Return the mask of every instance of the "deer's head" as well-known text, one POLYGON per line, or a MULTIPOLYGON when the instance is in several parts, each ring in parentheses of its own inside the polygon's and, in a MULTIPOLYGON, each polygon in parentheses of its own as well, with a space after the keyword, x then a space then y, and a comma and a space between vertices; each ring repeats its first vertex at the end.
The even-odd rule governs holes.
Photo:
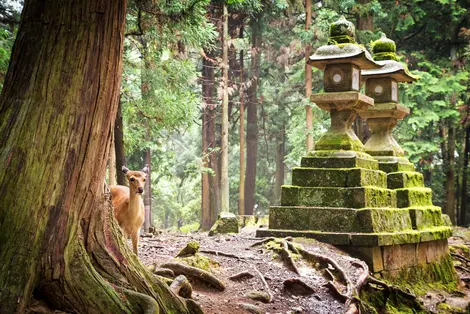
POLYGON ((126 174, 129 184, 130 192, 136 194, 142 194, 144 190, 145 183, 148 171, 148 166, 146 166, 140 171, 132 171, 127 168, 128 167, 123 166, 122 171, 126 174))

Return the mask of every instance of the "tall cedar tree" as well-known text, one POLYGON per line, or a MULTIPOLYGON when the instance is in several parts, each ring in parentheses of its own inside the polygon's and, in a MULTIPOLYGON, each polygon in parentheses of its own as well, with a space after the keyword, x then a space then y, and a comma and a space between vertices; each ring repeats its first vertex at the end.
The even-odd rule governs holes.
POLYGON ((74 2, 44 1, 31 0, 25 2, 22 18, 0 102, 0 163, 2 167, 0 174, 0 290, 0 313, 24 313, 33 291, 54 307, 68 312, 87 313, 140 313, 157 312, 188 313, 185 300, 173 294, 164 283, 156 279, 131 252, 113 218, 111 206, 104 191, 105 169, 119 97, 126 7, 126 0, 107 1, 79 0, 74 2))
POLYGON ((258 99, 257 95, 258 89, 258 81, 260 72, 261 54, 262 24, 262 13, 258 13, 251 19, 252 41, 252 57, 251 68, 253 81, 247 92, 248 96, 247 113, 247 122, 246 147, 247 151, 246 164, 245 187, 245 215, 253 215, 255 201, 254 199, 256 183, 256 165, 257 155, 258 133, 258 126, 257 107, 258 99))

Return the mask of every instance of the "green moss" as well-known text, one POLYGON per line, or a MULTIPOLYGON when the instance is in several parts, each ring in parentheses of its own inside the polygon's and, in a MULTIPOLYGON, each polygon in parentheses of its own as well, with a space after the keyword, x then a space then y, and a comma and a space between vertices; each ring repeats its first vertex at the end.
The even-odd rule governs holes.
POLYGON ((188 257, 176 258, 177 261, 182 262, 190 266, 198 268, 207 271, 211 272, 211 268, 220 266, 219 265, 219 264, 211 259, 205 256, 198 253, 196 254, 188 257))
POLYGON ((468 246, 464 244, 452 244, 454 245, 450 245, 449 248, 450 252, 455 253, 462 255, 466 256, 464 257, 470 258, 470 250, 468 246))
POLYGON ((316 151, 309 154, 311 155, 302 157, 301 163, 301 167, 324 168, 355 168, 357 167, 366 169, 377 170, 378 168, 378 162, 371 157, 370 155, 366 154, 362 154, 358 152, 353 152, 358 156, 335 156, 336 151, 316 151))
POLYGON ((432 206, 432 190, 428 188, 420 187, 414 187, 416 188, 411 188, 395 189, 397 196, 397 206, 400 208, 420 206, 432 206))
POLYGON ((439 226, 444 226, 442 218, 442 212, 440 207, 434 206, 427 206, 425 207, 412 207, 408 208, 412 223, 413 229, 422 230, 432 227, 439 226))
POLYGON ((197 253, 198 253, 200 246, 199 242, 198 242, 194 240, 190 240, 185 247, 181 249, 179 253, 175 256, 180 257, 184 257, 194 255, 197 253))
POLYGON ((393 189, 405 188, 416 187, 424 187, 424 179, 422 174, 418 172, 412 171, 403 171, 397 172, 388 173, 387 178, 387 182, 388 188, 393 189))
POLYGON ((346 35, 341 35, 339 36, 333 36, 329 37, 328 41, 328 45, 335 45, 349 43, 356 43, 355 39, 353 37, 346 35))
POLYGON ((412 228, 411 220, 408 212, 406 209, 386 208, 372 208, 370 209, 362 209, 357 211, 357 232, 375 233, 386 232, 393 232, 411 230, 412 228))
POLYGON ((339 20, 331 24, 330 27, 329 31, 330 37, 343 36, 348 36, 352 38, 355 38, 355 28, 354 24, 348 21, 343 17, 345 16, 341 16, 339 20))
POLYGON ((446 314, 467 313, 464 309, 449 305, 450 304, 444 303, 439 303, 436 307, 436 308, 439 312, 437 313, 446 314))
POLYGON ((380 171, 358 168, 349 169, 337 168, 309 168, 305 167, 299 168, 293 168, 292 183, 295 186, 310 187, 316 187, 320 186, 325 187, 350 187, 375 186, 383 188, 387 188, 386 179, 386 174, 380 171))
POLYGON ((331 150, 335 151, 342 150, 348 150, 360 152, 364 152, 364 146, 360 140, 357 137, 355 138, 346 133, 337 133, 329 131, 323 135, 318 141, 315 146, 315 150, 318 151, 331 150))

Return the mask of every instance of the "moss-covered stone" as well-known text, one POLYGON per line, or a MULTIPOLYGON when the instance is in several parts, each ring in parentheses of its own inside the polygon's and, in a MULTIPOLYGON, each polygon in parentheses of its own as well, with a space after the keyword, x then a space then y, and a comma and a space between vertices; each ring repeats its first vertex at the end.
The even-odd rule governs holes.
POLYGON ((342 157, 328 156, 330 154, 327 152, 314 152, 315 155, 307 156, 302 157, 301 163, 301 167, 322 168, 360 168, 376 170, 378 169, 378 162, 367 155, 370 158, 366 158, 354 156, 346 156, 342 157))
POLYGON ((357 210, 357 221, 355 231, 358 232, 370 233, 391 232, 403 231, 412 229, 412 226, 410 216, 406 209, 386 208, 370 208, 364 209, 357 210))
POLYGON ((321 151, 322 150, 342 150, 363 151, 364 149, 362 142, 358 138, 346 133, 339 133, 327 132, 319 139, 315 145, 315 150, 321 151))
POLYGON ((237 218, 234 214, 226 212, 223 212, 219 214, 218 219, 212 227, 209 232, 209 236, 219 234, 238 233, 239 231, 238 219, 237 218))
POLYGON ((388 188, 393 189, 407 188, 414 187, 424 187, 424 179, 422 174, 414 171, 404 171, 400 172, 387 173, 387 184, 388 188))
POLYGON ((330 26, 329 33, 330 37, 344 36, 348 36, 352 38, 355 38, 355 28, 354 24, 344 18, 344 16, 341 16, 339 20, 335 22, 333 22, 330 26))
POLYGON ((411 207, 428 206, 432 206, 432 190, 428 188, 420 187, 415 187, 413 188, 409 188, 397 189, 393 190, 397 192, 397 206, 400 208, 411 207))
POLYGON ((198 268, 206 271, 211 272, 213 267, 218 267, 219 265, 217 262, 205 256, 198 253, 195 254, 195 255, 184 257, 174 259, 178 262, 182 262, 190 266, 198 268))
POLYGON ((299 168, 293 168, 292 183, 295 186, 310 187, 324 186, 322 187, 350 187, 375 186, 383 188, 387 187, 386 181, 387 177, 386 174, 381 171, 358 168, 349 169, 335 168, 310 168, 303 167, 299 168))
POLYGON ((357 225, 356 220, 356 210, 345 208, 331 208, 309 207, 294 207, 272 206, 270 208, 269 221, 269 227, 273 229, 311 230, 325 231, 330 232, 336 232, 340 231, 345 232, 354 232, 357 225))
POLYGON ((415 169, 414 165, 410 163, 399 162, 389 161, 391 162, 383 161, 379 161, 379 169, 387 173, 397 172, 406 171, 415 171, 415 169))
POLYGON ((198 242, 194 240, 190 240, 185 247, 181 249, 181 251, 175 256, 178 257, 183 257, 195 255, 197 253, 198 253, 200 246, 199 242, 198 242))
POLYGON ((306 187, 282 186, 281 206, 302 206, 325 207, 359 208, 378 207, 396 207, 396 195, 393 190, 373 187, 342 188, 330 187, 316 187, 314 188, 306 187))
POLYGON ((406 208, 409 212, 411 219, 412 224, 414 229, 423 230, 430 227, 439 226, 444 226, 444 223, 442 219, 442 215, 441 208, 436 206, 429 206, 425 207, 414 207, 406 208))

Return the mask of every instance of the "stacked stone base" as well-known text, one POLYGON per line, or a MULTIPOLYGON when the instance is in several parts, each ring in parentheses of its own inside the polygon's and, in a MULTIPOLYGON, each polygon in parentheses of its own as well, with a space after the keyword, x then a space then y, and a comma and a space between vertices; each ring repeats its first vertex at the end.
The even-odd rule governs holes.
POLYGON ((455 281, 455 271, 451 264, 447 243, 447 239, 452 235, 452 229, 443 222, 441 209, 432 204, 432 191, 424 187, 422 175, 414 171, 414 167, 405 159, 379 161, 375 160, 368 154, 350 151, 328 152, 322 151, 302 158, 301 167, 293 169, 292 185, 282 187, 281 206, 271 206, 269 217, 269 229, 257 229, 257 237, 273 236, 278 237, 289 236, 311 238, 334 245, 365 261, 373 272, 387 279, 401 278, 419 274, 424 275, 423 268, 433 272, 422 279, 444 282, 455 281))

